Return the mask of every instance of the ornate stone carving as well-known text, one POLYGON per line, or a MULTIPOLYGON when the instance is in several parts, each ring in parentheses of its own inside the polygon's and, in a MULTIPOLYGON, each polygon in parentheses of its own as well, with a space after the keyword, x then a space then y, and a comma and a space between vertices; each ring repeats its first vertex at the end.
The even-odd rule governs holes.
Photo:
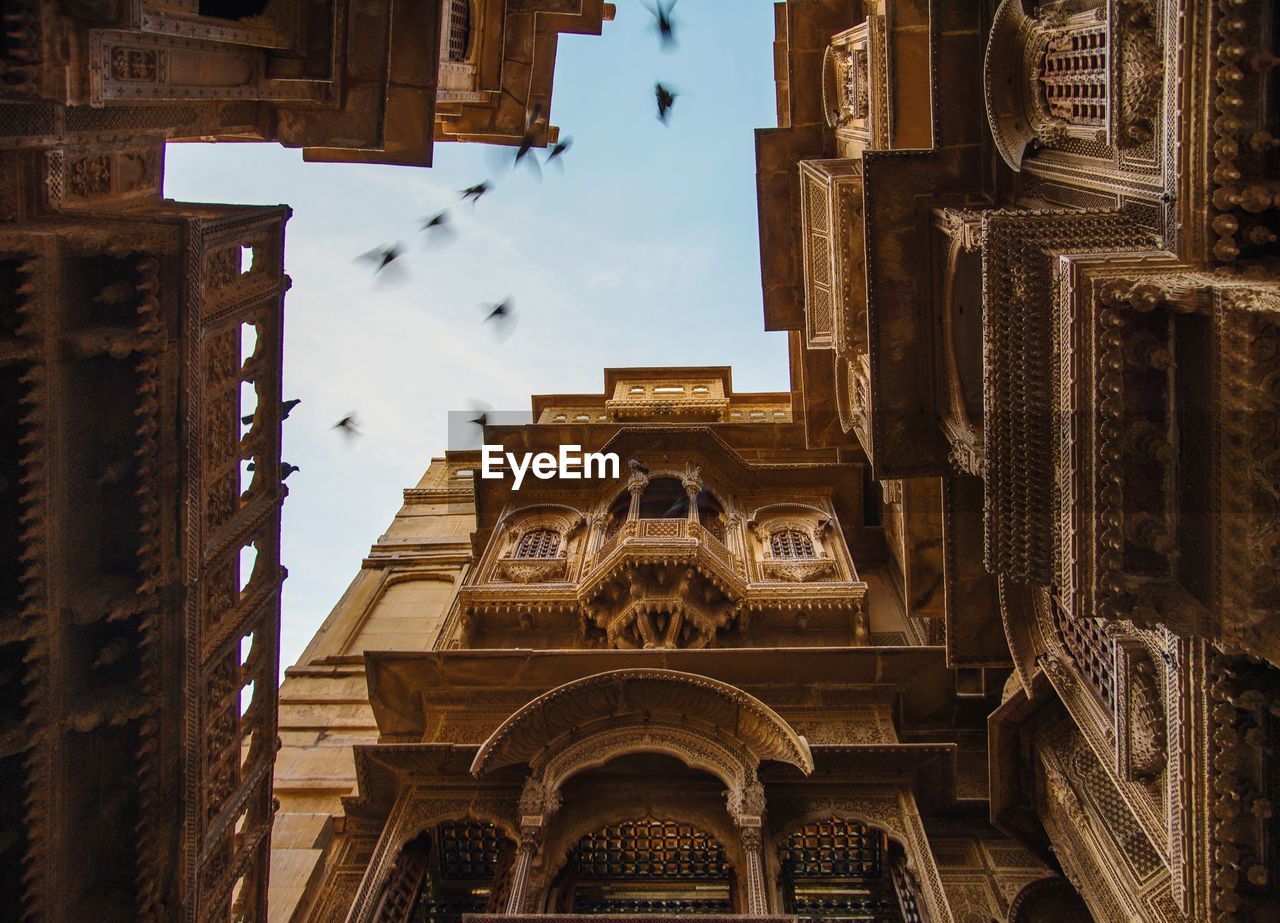
POLYGON ((68 168, 66 182, 67 192, 79 198, 87 198, 106 195, 111 191, 111 174, 110 157, 105 155, 86 155, 70 161, 68 168))
MULTIPOLYGON (((730 815, 739 826, 748 829, 753 827, 757 829, 761 818, 765 812, 766 802, 765 791, 752 770, 740 784, 726 791, 727 807, 730 815)), ((757 833, 757 849, 759 844, 757 833)))
POLYGON ((131 82, 164 82, 164 52, 145 49, 122 47, 113 47, 109 53, 111 75, 115 80, 131 82))
POLYGON ((1155 678, 1155 668, 1149 657, 1144 654, 1131 661, 1129 676, 1131 685, 1130 696, 1130 764, 1135 775, 1148 782, 1164 769, 1167 756, 1167 738, 1164 709, 1155 678))
POLYGON ((568 563, 565 557, 539 559, 502 558, 497 562, 496 571, 499 578, 518 583, 539 583, 565 580, 567 573, 568 563))
POLYGON ((771 558, 767 557, 760 562, 763 575, 768 579, 796 582, 805 582, 831 575, 836 571, 835 560, 828 558, 771 558))
POLYGON ((1113 44, 1118 46, 1119 60, 1116 72, 1121 75, 1120 90, 1119 132, 1116 141, 1118 147, 1132 147, 1152 141, 1160 116, 1159 105, 1164 75, 1164 58, 1160 30, 1156 24, 1152 0, 1121 0, 1117 4, 1118 20, 1113 31, 1118 33, 1118 42, 1113 38, 1113 44))

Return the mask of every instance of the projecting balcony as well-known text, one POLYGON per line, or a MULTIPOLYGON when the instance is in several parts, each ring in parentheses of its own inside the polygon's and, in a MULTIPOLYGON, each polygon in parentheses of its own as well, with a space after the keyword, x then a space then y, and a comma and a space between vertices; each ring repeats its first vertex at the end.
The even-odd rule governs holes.
POLYGON ((692 563, 703 561, 720 575, 725 582, 743 590, 744 565, 710 529, 688 519, 636 519, 625 522, 607 536, 595 553, 589 570, 584 579, 584 588, 626 559, 643 560, 647 563, 692 563))
POLYGON ((746 593, 744 566, 707 527, 688 519, 633 519, 624 522, 606 537, 594 556, 579 591, 589 625, 603 633, 610 647, 679 648, 713 646, 718 632, 738 623, 741 603, 746 593))
POLYGON ((853 159, 802 161, 800 165, 802 187, 801 220, 804 231, 803 244, 805 331, 807 345, 811 348, 833 349, 841 355, 853 355, 866 350, 866 283, 864 267, 862 161, 853 159))

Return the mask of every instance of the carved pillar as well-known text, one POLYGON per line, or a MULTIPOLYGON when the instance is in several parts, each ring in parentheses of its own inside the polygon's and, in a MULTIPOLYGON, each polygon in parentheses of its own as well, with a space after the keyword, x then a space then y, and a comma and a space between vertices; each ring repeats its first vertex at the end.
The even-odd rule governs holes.
POLYGON ((729 550, 736 558, 745 559, 746 555, 746 550, 741 531, 743 520, 741 515, 736 512, 729 512, 726 517, 725 525, 726 531, 726 545, 729 550))
POLYGON ((703 484, 698 466, 689 465, 681 480, 681 482, 689 501, 687 515, 688 522, 699 523, 700 518, 697 499, 703 488, 703 484))
POLYGON ((649 478, 641 472, 635 470, 628 480, 626 487, 630 495, 630 503, 628 513, 628 520, 634 520, 638 518, 641 497, 649 482, 649 478))
POLYGON ((765 795, 763 786, 756 777, 755 772, 751 770, 741 786, 726 791, 728 812, 738 828, 746 867, 747 915, 762 916, 769 914, 768 891, 765 884, 762 834, 765 809, 765 795))
POLYGON ((743 826, 741 830, 741 842, 746 860, 747 914, 755 916, 763 916, 769 914, 767 894, 765 883, 762 848, 762 835, 760 826, 743 826))
POLYGON ((537 824, 522 825, 518 850, 514 864, 508 901, 504 911, 504 915, 518 915, 524 912, 530 869, 541 842, 543 830, 540 816, 537 824))
POLYGON ((524 912, 531 866, 541 844, 545 823, 558 808, 560 803, 559 792, 549 790, 539 775, 534 774, 527 779, 521 793, 517 809, 521 824, 518 850, 513 866, 509 895, 504 911, 505 915, 518 915, 524 912))
POLYGON ((595 513, 588 519, 588 534, 585 542, 588 556, 594 556, 603 543, 607 529, 608 517, 606 513, 595 513))

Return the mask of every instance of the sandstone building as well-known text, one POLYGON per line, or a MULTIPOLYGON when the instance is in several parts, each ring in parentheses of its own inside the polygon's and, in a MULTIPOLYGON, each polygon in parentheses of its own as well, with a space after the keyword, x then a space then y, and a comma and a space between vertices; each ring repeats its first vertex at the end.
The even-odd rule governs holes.
POLYGON ((282 687, 271 903, 272 919, 455 920, 463 913, 836 914, 842 919, 946 919, 950 879, 1009 895, 1052 874, 1046 862, 987 823, 986 721, 999 698, 1008 667, 948 669, 946 649, 932 641, 930 619, 908 603, 909 561, 895 556, 885 542, 881 500, 863 459, 808 446, 793 394, 736 394, 724 368, 608 369, 603 394, 535 397, 533 425, 487 427, 485 440, 513 452, 553 451, 566 443, 640 462, 620 479, 525 482, 478 478, 478 452, 455 452, 432 463, 282 687))
POLYGON ((3 5, 0 44, 0 528, 4 563, 0 591, 0 780, 0 920, 265 920, 276 732, 280 567, 280 405, 285 206, 255 208, 177 203, 163 198, 165 143, 184 140, 273 141, 303 149, 305 159, 429 166, 434 141, 546 142, 558 33, 598 33, 614 7, 599 0, 448 0, 418 3, 276 0, 13 0, 3 5))
POLYGON ((577 443, 640 461, 625 483, 556 482, 518 491, 474 477, 477 458, 455 453, 433 463, 283 687, 272 885, 277 919, 386 921, 587 914, 871 920, 1265 920, 1280 912, 1273 804, 1277 790, 1280 497, 1274 8, 1269 3, 1146 0, 974 3, 796 0, 775 5, 779 127, 757 136, 765 326, 790 332, 791 394, 734 395, 724 369, 609 369, 604 394, 536 397, 534 424, 485 431, 513 452, 577 443))
POLYGON ((6 918, 448 922, 491 915, 946 921, 1263 921, 1280 915, 1280 846, 1275 835, 1280 723, 1280 213, 1276 9, 1270 0, 793 0, 775 5, 778 126, 757 135, 764 323, 790 337, 791 391, 737 395, 725 368, 607 369, 602 394, 536 397, 532 425, 487 428, 486 438, 519 453, 574 443, 639 461, 616 481, 477 480, 474 452, 435 459, 281 688, 277 702, 280 343, 285 209, 182 205, 161 198, 166 140, 278 140, 314 159, 428 165, 434 140, 516 141, 548 108, 557 32, 599 30, 612 5, 589 0, 294 4, 288 0, 92 3, 22 0, 5 7, 0 96, 0 362, 5 564, 1 618, 0 875, 6 918))

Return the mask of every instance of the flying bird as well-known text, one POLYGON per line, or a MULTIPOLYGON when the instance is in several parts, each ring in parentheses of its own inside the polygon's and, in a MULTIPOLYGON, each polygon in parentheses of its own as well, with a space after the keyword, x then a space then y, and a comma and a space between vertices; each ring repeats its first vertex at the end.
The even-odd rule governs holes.
POLYGON ((515 155, 515 163, 519 163, 530 151, 536 143, 536 137, 537 129, 546 122, 542 114, 541 104, 535 104, 531 111, 527 114, 524 131, 515 155))
POLYGON ((488 424, 487 413, 481 411, 477 416, 469 420, 468 422, 481 428, 482 429, 488 424))
POLYGON ((572 138, 566 137, 561 139, 554 145, 546 158, 546 164, 555 161, 563 168, 563 161, 559 160, 567 151, 572 145, 572 138))
POLYGON ((404 253, 403 246, 399 241, 392 245, 373 249, 357 257, 358 261, 375 264, 374 273, 377 275, 392 266, 404 253))
POLYGON ((515 314, 512 299, 508 298, 496 304, 488 304, 481 307, 487 311, 482 323, 492 323, 499 336, 505 336, 509 331, 515 320, 515 314))
POLYGON ((536 104, 527 116, 524 131, 514 156, 513 169, 527 159, 530 170, 540 178, 541 172, 536 159, 528 156, 538 141, 539 129, 545 125, 546 120, 542 113, 542 104, 536 104))
POLYGON ((654 89, 658 112, 658 119, 666 125, 669 112, 673 107, 678 94, 665 87, 661 82, 656 82, 654 89))
POLYGON ((487 306, 491 308, 484 321, 499 320, 512 316, 512 306, 510 298, 499 303, 487 306))
POLYGON ((360 432, 357 419, 355 414, 352 413, 345 416, 333 425, 332 429, 336 429, 343 433, 347 438, 353 438, 359 436, 360 432))
POLYGON ((491 190, 491 184, 487 181, 480 182, 461 191, 460 196, 464 201, 470 199, 473 203, 473 205, 491 190))
POLYGON ((646 3, 644 4, 654 17, 655 21, 654 25, 659 35, 661 46, 665 49, 671 49, 676 43, 673 22, 671 14, 678 0, 672 0, 664 4, 663 0, 655 0, 656 6, 646 3))
POLYGON ((629 458, 627 464, 631 470, 641 474, 647 475, 650 473, 650 469, 635 458, 629 458))
POLYGON ((434 215, 420 219, 420 230, 427 234, 429 238, 435 242, 452 238, 454 234, 448 211, 444 210, 434 215))

